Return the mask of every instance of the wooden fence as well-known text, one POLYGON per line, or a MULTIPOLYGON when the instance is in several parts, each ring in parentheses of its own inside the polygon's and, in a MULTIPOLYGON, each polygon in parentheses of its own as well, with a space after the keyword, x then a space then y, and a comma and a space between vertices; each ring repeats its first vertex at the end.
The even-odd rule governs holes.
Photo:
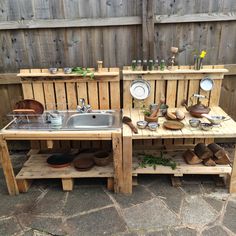
MULTIPOLYGON (((169 60, 171 46, 179 47, 179 54, 177 58, 177 65, 188 65, 193 63, 193 54, 205 48, 208 53, 204 64, 236 64, 236 44, 235 40, 236 28, 236 2, 232 0, 187 1, 183 0, 98 0, 42 0, 38 1, 22 0, 1 0, 0 5, 0 73, 16 73, 21 68, 40 68, 72 66, 96 67, 96 60, 103 60, 105 67, 122 67, 130 64, 132 59, 143 59, 156 58, 169 60)), ((0 104, 1 126, 5 121, 4 115, 10 111, 14 102, 20 99, 22 95, 21 86, 10 74, 8 79, 4 76, 0 76, 0 89, 1 97, 0 104)), ((221 97, 221 106, 236 119, 236 113, 233 109, 236 95, 235 73, 233 72, 224 80, 221 97)))

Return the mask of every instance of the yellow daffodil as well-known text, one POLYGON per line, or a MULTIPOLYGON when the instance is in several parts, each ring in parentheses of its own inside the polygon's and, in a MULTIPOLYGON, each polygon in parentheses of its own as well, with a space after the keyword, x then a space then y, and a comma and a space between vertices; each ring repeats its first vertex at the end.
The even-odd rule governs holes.
POLYGON ((206 56, 207 52, 203 50, 202 52, 201 50, 200 58, 204 58, 206 56))

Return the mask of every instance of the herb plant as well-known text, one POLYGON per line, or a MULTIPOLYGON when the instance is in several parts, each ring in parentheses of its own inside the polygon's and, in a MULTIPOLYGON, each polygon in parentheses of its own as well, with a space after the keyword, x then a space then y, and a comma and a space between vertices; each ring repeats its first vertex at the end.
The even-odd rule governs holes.
POLYGON ((163 158, 163 153, 161 152, 160 156, 146 155, 144 155, 144 156, 139 164, 139 167, 144 168, 148 167, 146 166, 153 167, 155 171, 158 165, 168 166, 172 168, 173 170, 176 169, 177 165, 177 163, 171 159, 163 158))
POLYGON ((83 76, 84 77, 88 76, 92 79, 94 78, 94 74, 90 69, 86 68, 79 67, 75 67, 72 69, 72 73, 78 74, 83 76))

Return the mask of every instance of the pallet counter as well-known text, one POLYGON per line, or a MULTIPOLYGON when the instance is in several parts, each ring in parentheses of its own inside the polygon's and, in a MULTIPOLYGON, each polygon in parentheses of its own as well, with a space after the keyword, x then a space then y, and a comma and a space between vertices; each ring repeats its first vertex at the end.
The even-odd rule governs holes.
POLYGON ((236 124, 231 118, 222 123, 222 127, 214 128, 209 131, 205 131, 191 127, 188 122, 191 117, 189 113, 181 106, 181 101, 184 99, 188 100, 195 93, 205 95, 208 99, 205 105, 210 106, 211 110, 210 114, 228 116, 218 105, 219 103, 221 84, 227 70, 220 66, 206 66, 201 70, 197 71, 188 66, 181 67, 177 67, 173 70, 157 71, 132 71, 130 67, 124 67, 123 74, 124 86, 123 91, 124 109, 123 114, 130 117, 135 125, 138 120, 144 120, 144 116, 137 104, 130 94, 129 89, 131 82, 141 76, 150 83, 151 89, 150 96, 142 103, 148 106, 152 103, 159 103, 162 96, 166 98, 166 103, 173 111, 177 108, 182 110, 185 114, 185 118, 182 122, 186 125, 183 129, 178 131, 168 130, 162 127, 163 122, 167 119, 163 117, 159 117, 160 128, 155 131, 144 130, 140 129, 138 134, 134 134, 127 125, 123 124, 123 150, 124 162, 123 166, 124 182, 124 193, 132 193, 132 178, 140 174, 170 174, 176 176, 181 176, 185 174, 216 174, 222 176, 230 176, 230 193, 236 192, 236 156, 234 156, 233 168, 229 165, 218 165, 214 167, 205 166, 202 164, 192 166, 185 163, 181 155, 175 153, 176 161, 178 165, 176 169, 172 171, 171 167, 157 166, 154 171, 153 167, 142 168, 137 164, 136 149, 143 150, 163 148, 168 152, 168 150, 174 150, 177 146, 181 146, 182 148, 191 147, 199 142, 210 143, 214 141, 214 138, 236 138, 236 124), (211 78, 214 82, 213 90, 208 92, 204 91, 200 88, 200 80, 206 77, 211 78))
POLYGON ((33 179, 47 179, 54 178, 61 179, 63 190, 68 191, 73 190, 73 180, 76 178, 104 177, 108 178, 108 186, 112 185, 114 179, 114 192, 121 192, 122 170, 122 144, 121 129, 113 131, 46 131, 32 131, 18 130, 20 131, 6 130, 7 127, 2 130, 0 137, 1 155, 1 161, 9 193, 11 195, 16 195, 20 192, 27 192, 33 179), (13 169, 8 149, 7 142, 9 140, 45 140, 49 141, 62 140, 112 140, 113 160, 113 164, 103 167, 93 167, 90 171, 84 172, 77 171, 74 167, 71 166, 59 169, 54 168, 47 166, 46 159, 48 155, 42 154, 32 154, 26 162, 23 167, 17 175, 15 175, 13 169))

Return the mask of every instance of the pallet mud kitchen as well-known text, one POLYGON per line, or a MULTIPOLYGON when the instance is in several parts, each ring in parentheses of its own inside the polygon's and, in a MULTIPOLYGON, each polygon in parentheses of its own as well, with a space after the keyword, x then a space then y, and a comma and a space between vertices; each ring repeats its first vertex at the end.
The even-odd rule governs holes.
POLYGON ((173 63, 170 70, 163 68, 159 70, 140 70, 128 66, 123 68, 123 92, 124 108, 123 115, 129 118, 138 128, 137 132, 133 132, 126 124, 123 124, 123 156, 124 192, 128 193, 132 193, 132 182, 138 175, 145 174, 170 174, 173 184, 176 182, 178 177, 188 174, 203 174, 218 175, 228 180, 230 193, 236 193, 236 155, 234 155, 234 160, 229 160, 227 153, 220 147, 214 143, 214 138, 236 138, 236 122, 223 111, 219 106, 220 93, 222 81, 227 70, 222 66, 201 66, 195 69, 190 66, 173 66, 173 63))
POLYGON ((27 192, 33 179, 61 179, 63 190, 69 191, 73 189, 73 180, 77 178, 106 178, 108 188, 117 192, 122 192, 122 144, 120 98, 120 81, 118 68, 102 68, 99 63, 99 72, 94 69, 83 69, 77 67, 71 70, 55 69, 27 69, 21 70, 18 75, 21 79, 24 97, 24 100, 16 104, 14 109, 10 115, 12 120, 6 127, 1 130, 0 140, 1 146, 1 161, 8 189, 9 195, 16 195, 20 192, 27 192), (9 153, 7 140, 31 140, 31 149, 28 160, 24 164, 20 172, 15 175, 9 153), (78 150, 75 154, 74 150, 78 150))

